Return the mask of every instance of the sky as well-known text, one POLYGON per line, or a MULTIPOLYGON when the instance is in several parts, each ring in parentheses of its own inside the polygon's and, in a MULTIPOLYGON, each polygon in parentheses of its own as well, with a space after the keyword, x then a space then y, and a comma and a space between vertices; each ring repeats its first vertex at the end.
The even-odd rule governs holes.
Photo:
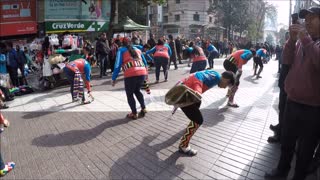
MULTIPOLYGON (((267 2, 274 5, 277 9, 278 13, 278 19, 277 17, 278 24, 284 24, 288 26, 289 20, 289 8, 290 0, 264 0, 267 2)), ((292 0, 292 4, 294 4, 294 1, 296 0, 292 0)), ((293 5, 292 8, 293 10, 293 5)))

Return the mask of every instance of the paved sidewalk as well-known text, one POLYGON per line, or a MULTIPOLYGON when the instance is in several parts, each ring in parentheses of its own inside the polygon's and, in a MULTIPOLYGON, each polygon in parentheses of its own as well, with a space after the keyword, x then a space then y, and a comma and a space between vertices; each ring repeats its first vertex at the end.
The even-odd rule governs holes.
MULTIPOLYGON (((115 90, 110 87, 109 78, 93 80, 95 100, 92 104, 81 106, 69 102, 71 98, 68 92, 68 88, 61 88, 50 92, 19 97, 9 104, 10 108, 3 113, 11 122, 11 127, 1 135, 1 152, 5 161, 11 160, 16 162, 16 168, 4 179, 250 179, 254 180, 263 179, 264 172, 276 166, 279 155, 279 146, 266 143, 266 138, 273 133, 268 128, 270 123, 277 123, 277 116, 278 90, 276 86, 276 79, 277 61, 272 61, 265 66, 262 79, 256 80, 251 79, 252 65, 248 65, 244 71, 236 99, 241 107, 236 109, 226 107, 226 90, 215 88, 204 94, 201 109, 204 116, 204 122, 191 141, 191 145, 198 150, 198 155, 194 157, 185 157, 177 152, 178 144, 186 126, 189 122, 183 113, 179 110, 174 116, 170 116, 172 107, 168 106, 163 102, 165 92, 179 79, 187 75, 188 67, 181 67, 178 71, 170 70, 169 74, 170 82, 152 85, 151 95, 146 95, 147 106, 149 110, 145 118, 132 121, 124 118, 129 109, 123 89, 123 82, 119 81, 115 90)), ((216 60, 216 67, 220 73, 222 60, 216 60)), ((152 83, 155 77, 150 77, 152 83)))

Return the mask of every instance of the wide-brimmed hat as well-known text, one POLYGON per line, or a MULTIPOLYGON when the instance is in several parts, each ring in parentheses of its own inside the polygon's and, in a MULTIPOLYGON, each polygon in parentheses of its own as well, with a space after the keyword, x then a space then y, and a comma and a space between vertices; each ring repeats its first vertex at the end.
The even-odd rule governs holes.
POLYGON ((306 15, 311 13, 313 14, 320 15, 320 6, 313 6, 315 7, 311 7, 308 9, 304 9, 300 10, 299 15, 300 18, 304 19, 306 15))

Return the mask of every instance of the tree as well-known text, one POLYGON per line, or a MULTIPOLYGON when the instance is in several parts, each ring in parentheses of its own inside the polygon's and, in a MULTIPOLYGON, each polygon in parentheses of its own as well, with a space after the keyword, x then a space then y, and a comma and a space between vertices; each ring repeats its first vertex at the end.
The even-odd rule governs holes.
POLYGON ((264 21, 266 17, 272 20, 274 23, 277 18, 277 10, 275 6, 266 2, 260 2, 262 3, 260 7, 257 11, 258 12, 254 17, 254 21, 251 25, 251 28, 252 28, 253 25, 255 28, 255 30, 253 29, 250 29, 250 33, 251 39, 255 41, 256 42, 263 37, 263 33, 264 21))
POLYGON ((266 38, 266 42, 271 45, 274 45, 274 37, 270 34, 268 34, 266 38))
POLYGON ((285 35, 287 31, 286 29, 282 28, 281 28, 278 33, 279 41, 279 43, 281 46, 285 43, 286 39, 285 35))
POLYGON ((250 15, 249 9, 249 5, 250 1, 244 0, 214 0, 212 4, 210 4, 208 11, 208 13, 212 13, 220 16, 215 23, 217 23, 223 25, 227 30, 227 36, 229 40, 231 40, 231 36, 230 38, 231 33, 235 30, 239 32, 241 37, 243 31, 247 30, 247 29, 249 25, 253 20, 250 15))
POLYGON ((118 3, 118 8, 119 20, 126 17, 127 16, 131 17, 133 20, 141 24, 145 24, 145 19, 143 11, 144 11, 146 7, 152 3, 156 3, 160 5, 161 5, 167 2, 167 0, 118 0, 111 0, 111 12, 109 29, 108 34, 109 38, 113 33, 112 28, 114 26, 115 18, 117 10, 116 7, 118 3))

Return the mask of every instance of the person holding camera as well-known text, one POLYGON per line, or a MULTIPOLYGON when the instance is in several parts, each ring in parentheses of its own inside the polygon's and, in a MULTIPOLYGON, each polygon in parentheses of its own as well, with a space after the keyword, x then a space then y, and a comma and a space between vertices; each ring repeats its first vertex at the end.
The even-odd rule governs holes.
POLYGON ((285 80, 285 90, 287 94, 287 101, 285 106, 284 119, 284 125, 281 131, 281 154, 277 168, 266 174, 266 178, 286 178, 289 172, 292 159, 294 155, 296 144, 298 144, 296 155, 296 163, 294 173, 293 180, 301 180, 305 179, 308 173, 308 168, 312 160, 320 135, 320 123, 319 119, 320 115, 320 82, 319 84, 320 71, 320 6, 303 9, 298 13, 300 18, 305 19, 305 25, 300 23, 292 24, 289 28, 290 37, 286 43, 283 52, 283 63, 290 65, 290 69, 285 80))

